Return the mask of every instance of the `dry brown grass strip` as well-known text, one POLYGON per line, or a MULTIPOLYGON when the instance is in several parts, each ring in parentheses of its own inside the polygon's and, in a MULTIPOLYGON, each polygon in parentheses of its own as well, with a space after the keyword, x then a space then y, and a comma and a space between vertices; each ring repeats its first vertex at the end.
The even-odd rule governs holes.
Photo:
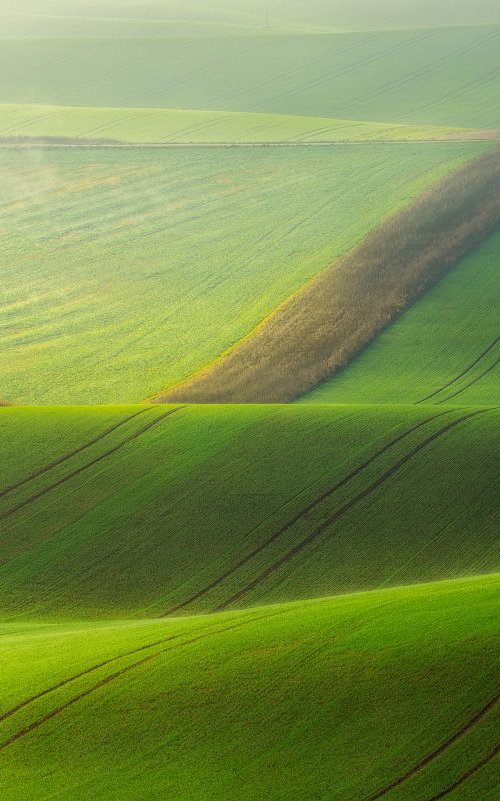
POLYGON ((467 163, 429 189, 414 202, 374 230, 354 249, 339 259, 276 310, 262 325, 209 368, 156 397, 157 402, 229 403, 266 403, 291 401, 319 384, 343 367, 404 310, 500 226, 500 149, 494 149, 467 163))

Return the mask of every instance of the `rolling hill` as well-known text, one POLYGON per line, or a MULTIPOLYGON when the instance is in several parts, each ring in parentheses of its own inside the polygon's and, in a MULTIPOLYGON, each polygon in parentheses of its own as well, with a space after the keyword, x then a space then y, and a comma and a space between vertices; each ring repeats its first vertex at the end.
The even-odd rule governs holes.
POLYGON ((490 146, 477 143, 430 143, 409 145, 362 145, 331 149, 299 147, 249 151, 224 148, 165 151, 118 150, 0 151, 2 229, 5 263, 2 279, 3 305, 0 312, 1 396, 14 402, 52 404, 139 401, 192 374, 244 336, 299 287, 352 246, 389 213, 418 195, 426 186, 490 146))
POLYGON ((322 35, 185 38, 161 40, 52 39, 0 40, 0 103, 63 106, 153 108, 262 113, 417 125, 500 129, 500 103, 497 89, 500 72, 500 25, 322 35))
POLYGON ((381 406, 269 406, 0 408, 3 461, 0 512, 1 537, 0 602, 3 618, 39 619, 97 617, 104 618, 209 611, 498 571, 499 480, 500 410, 381 406))
POLYGON ((469 256, 382 333, 346 368, 302 399, 306 403, 347 403, 351 402, 486 405, 498 406, 500 402, 500 346, 498 316, 500 297, 500 235, 496 234, 469 256))
POLYGON ((149 622, 1 624, 0 782, 4 801, 39 800, 81 801, 102 798, 142 801, 145 795, 182 801, 208 801, 237 797, 243 801, 309 799, 344 801, 411 800, 495 801, 498 796, 498 637, 495 616, 498 605, 498 575, 206 617, 149 622))
POLYGON ((33 105, 2 105, 0 109, 0 144, 29 144, 38 141, 61 144, 142 143, 248 143, 269 144, 278 142, 283 144, 306 143, 393 141, 405 142, 447 140, 460 141, 500 139, 500 130, 389 124, 316 117, 306 117, 238 112, 223 112, 144 108, 91 108, 33 105))

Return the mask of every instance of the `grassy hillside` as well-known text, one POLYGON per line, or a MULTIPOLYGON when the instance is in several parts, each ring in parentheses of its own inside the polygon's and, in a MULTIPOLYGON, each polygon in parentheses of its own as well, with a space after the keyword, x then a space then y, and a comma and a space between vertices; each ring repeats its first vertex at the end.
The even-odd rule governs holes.
POLYGON ((172 39, 165 41, 141 40, 119 41, 92 39, 75 40, 0 41, 0 103, 104 107, 149 107, 270 113, 392 123, 488 128, 500 128, 500 102, 498 92, 500 72, 500 26, 322 35, 172 39))
POLYGON ((266 3, 253 0, 220 0, 215 4, 205 0, 171 0, 167 3, 160 0, 102 0, 97 4, 82 0, 53 0, 49 5, 41 0, 1 0, 0 7, 1 33, 2 37, 17 36, 62 36, 67 37, 100 36, 161 37, 194 35, 203 36, 218 35, 265 34, 272 32, 295 34, 306 32, 321 33, 350 30, 418 28, 455 25, 479 25, 500 23, 500 13, 496 4, 490 0, 479 0, 473 5, 465 0, 443 0, 438 4, 425 0, 363 0, 354 4, 348 0, 295 0, 291 2, 269 0, 267 17, 266 3))
POLYGON ((488 572, 498 569, 500 465, 498 447, 500 411, 396 407, 205 406, 199 407, 111 407, 80 409, 0 408, 2 453, 0 607, 4 615, 33 619, 55 615, 100 617, 159 614, 236 607, 488 572))
POLYGON ((418 194, 425 185, 483 149, 482 144, 446 144, 416 145, 364 145, 333 149, 302 148, 249 151, 228 149, 171 151, 41 151, 0 153, 1 201, 4 262, 2 281, 3 303, 0 313, 1 395, 8 400, 32 403, 77 403, 139 401, 192 374, 250 331, 282 301, 360 239, 390 211, 418 194))
POLYGON ((315 117, 302 117, 271 114, 201 111, 170 109, 86 108, 59 106, 4 105, 0 107, 0 142, 22 142, 31 138, 59 138, 101 140, 138 143, 196 143, 245 142, 258 143, 281 142, 302 142, 399 141, 500 139, 500 130, 487 129, 483 130, 435 126, 399 125, 315 117))
POLYGON ((179 801, 214 801, 233 797, 243 801, 311 799, 345 801, 437 799, 449 796, 456 801, 496 801, 498 789, 495 754, 499 720, 498 689, 498 641, 495 616, 500 588, 498 575, 484 578, 254 610, 249 612, 180 621, 120 622, 89 626, 81 623, 2 625, 0 672, 2 704, 0 711, 0 781, 4 801, 19 801, 27 797, 36 801, 111 801, 118 798, 140 801, 147 795, 179 801))
POLYGON ((332 264, 288 299, 247 337, 225 353, 214 364, 156 397, 163 402, 226 403, 281 403, 295 400, 350 364, 357 355, 445 274, 456 266, 497 230, 500 216, 500 150, 495 149, 467 163, 432 186, 412 203, 368 233, 361 243, 332 264))
POLYGON ((456 404, 466 405, 483 404, 498 405, 500 400, 500 345, 498 326, 498 303, 500 296, 500 236, 498 233, 466 259, 370 344, 346 369, 303 398, 306 403, 350 402, 456 404))

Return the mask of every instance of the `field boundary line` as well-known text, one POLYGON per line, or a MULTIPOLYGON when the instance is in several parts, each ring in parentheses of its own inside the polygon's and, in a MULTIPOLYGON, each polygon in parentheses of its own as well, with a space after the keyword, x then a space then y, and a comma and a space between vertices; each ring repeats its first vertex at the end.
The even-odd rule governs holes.
MULTIPOLYGON (((409 770, 374 794, 368 797, 365 801, 377 801, 418 774, 428 765, 441 755, 446 752, 456 743, 462 739, 492 711, 498 704, 500 700, 500 693, 498 693, 486 704, 468 721, 456 732, 439 746, 424 757, 409 770)), ((439 795, 429 801, 434 801, 442 796, 439 795)))
POLYGON ((203 588, 167 611, 161 617, 171 615, 184 608, 213 589, 264 550, 321 503, 359 475, 379 457, 408 436, 425 425, 449 413, 448 409, 447 411, 428 417, 406 430, 373 453, 370 457, 337 482, 334 486, 329 488, 318 496, 311 502, 296 513, 273 534, 203 588))
POLYGON ((39 477, 54 468, 64 463, 100 441, 136 417, 156 407, 152 406, 140 410, 128 416, 119 422, 108 428, 99 435, 41 468, 25 477, 25 478, 7 487, 0 491, 0 498, 2 498, 31 481, 39 477))
POLYGON ((76 469, 62 478, 40 491, 29 497, 10 509, 0 514, 0 520, 6 519, 26 506, 42 497, 63 484, 117 452, 131 442, 135 440, 167 418, 187 407, 183 406, 179 406, 163 414, 159 415, 152 421, 137 431, 130 435, 115 446, 81 467, 76 469))
POLYGON ((249 592, 280 569, 283 565, 289 562, 320 536, 334 523, 375 491, 394 475, 406 464, 412 460, 415 456, 434 442, 462 423, 476 416, 487 413, 490 409, 481 409, 458 418, 432 434, 416 446, 371 484, 348 501, 285 554, 270 565, 255 578, 223 603, 216 607, 215 611, 221 611, 240 599, 249 592))

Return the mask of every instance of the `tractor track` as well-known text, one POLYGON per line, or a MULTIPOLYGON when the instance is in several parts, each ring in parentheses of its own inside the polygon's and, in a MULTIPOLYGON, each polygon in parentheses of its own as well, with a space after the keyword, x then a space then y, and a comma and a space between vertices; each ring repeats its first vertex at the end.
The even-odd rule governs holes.
POLYGON ((345 514, 350 511, 381 486, 424 449, 462 423, 479 415, 487 413, 490 409, 480 409, 462 416, 436 431, 416 446, 371 484, 352 498, 285 554, 270 565, 255 578, 223 603, 216 607, 214 611, 218 612, 223 610, 246 595, 263 581, 275 573, 284 565, 289 562, 328 529, 334 523, 345 514))
POLYGON ((462 378, 466 376, 500 341, 500 334, 487 348, 480 353, 478 357, 459 374, 441 387, 415 403, 417 405, 424 403, 455 384, 462 378))
POLYGON ((138 416, 156 407, 152 406, 137 411, 110 427, 94 438, 34 472, 17 482, 7 487, 0 491, 0 498, 2 498, 32 481, 38 478, 49 471, 78 455, 99 442, 138 416))
POLYGON ((500 364, 500 357, 498 357, 492 365, 486 369, 486 370, 463 387, 455 392, 447 398, 438 402, 438 404, 442 404, 446 403, 451 399, 459 395, 471 387, 480 382, 480 381, 500 364))
POLYGON ((500 743, 484 758, 472 768, 467 771, 463 774, 453 783, 436 795, 435 795, 428 801, 438 801, 451 793, 479 772, 488 764, 494 760, 500 753, 500 743))
MULTIPOLYGON (((485 718, 498 704, 500 700, 500 693, 498 693, 486 704, 468 721, 457 731, 439 746, 428 754, 418 762, 409 770, 391 782, 374 794, 365 799, 365 801, 377 801, 415 776, 436 759, 446 752, 455 744, 461 740, 485 718)), ((428 801, 433 801, 443 796, 439 795, 428 801)))
POLYGON ((55 708, 42 717, 15 733, 0 744, 0 753, 13 744, 58 716, 78 702, 86 698, 96 691, 106 686, 137 668, 141 667, 166 653, 187 646, 197 643, 216 634, 224 634, 255 622, 275 617, 285 613, 290 610, 283 609, 255 617, 245 614, 245 619, 228 626, 191 638, 171 647, 165 648, 148 655, 137 661, 102 679, 90 687, 74 696, 66 702, 55 708))
POLYGON ((120 442, 91 461, 84 465, 74 470, 54 483, 25 499, 13 507, 0 514, 0 521, 6 519, 33 502, 39 499, 78 475, 79 475, 115 453, 131 442, 135 440, 160 423, 166 418, 185 408, 185 406, 179 406, 158 416, 140 429, 127 437, 120 442))
POLYGON ((269 537, 211 582, 185 600, 171 608, 160 617, 164 617, 174 614, 205 595, 262 552, 316 507, 359 475, 379 457, 408 436, 425 425, 447 414, 448 410, 426 418, 391 440, 377 450, 366 460, 347 475, 300 510, 269 537))

